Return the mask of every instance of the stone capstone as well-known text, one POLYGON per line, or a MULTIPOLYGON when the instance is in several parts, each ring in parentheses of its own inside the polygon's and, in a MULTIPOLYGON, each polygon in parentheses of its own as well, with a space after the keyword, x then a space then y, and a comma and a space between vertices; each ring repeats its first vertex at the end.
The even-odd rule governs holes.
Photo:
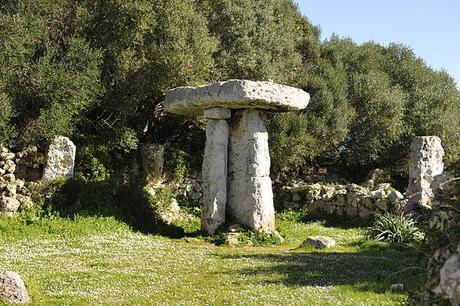
POLYGON ((216 231, 218 227, 225 223, 225 219, 227 198, 227 164, 228 154, 229 128, 226 120, 208 119, 206 127, 206 140, 202 171, 203 183, 203 196, 202 219, 201 229, 208 233, 212 234, 216 231))
POLYGON ((30 298, 28 292, 24 283, 20 276, 14 272, 4 271, 0 273, 0 301, 4 303, 11 304, 26 304, 30 303, 30 298))
POLYGON ((46 158, 46 163, 42 179, 45 180, 52 180, 61 177, 68 178, 72 178, 74 173, 74 166, 76 150, 76 147, 70 139, 62 136, 57 136, 59 137, 54 138, 49 147, 48 152, 46 158))
POLYGON ((306 240, 301 244, 304 246, 310 245, 316 247, 314 248, 320 249, 334 247, 336 246, 336 243, 334 239, 328 237, 320 236, 311 236, 306 238, 306 240))
POLYGON ((265 117, 263 112, 253 109, 248 109, 235 113, 230 121, 230 134, 228 175, 229 181, 227 212, 230 219, 234 219, 253 230, 257 232, 271 232, 275 230, 272 185, 270 177, 270 160, 268 144, 268 134, 264 123, 265 117))
POLYGON ((215 107, 219 107, 227 109, 245 109, 249 108, 264 109, 274 111, 294 111, 306 108, 310 98, 309 94, 302 90, 288 86, 276 84, 271 82, 242 80, 230 80, 228 81, 197 87, 181 87, 170 90, 165 98, 165 111, 172 113, 182 115, 198 116, 203 114, 203 110, 215 107))
POLYGON ((436 177, 437 176, 442 174, 444 169, 443 159, 444 153, 441 143, 441 139, 436 136, 424 136, 422 137, 415 137, 412 141, 410 149, 411 150, 409 164, 409 183, 405 197, 408 199, 408 206, 412 207, 416 205, 423 207, 431 207, 433 203, 434 197, 433 191, 431 186, 436 177))

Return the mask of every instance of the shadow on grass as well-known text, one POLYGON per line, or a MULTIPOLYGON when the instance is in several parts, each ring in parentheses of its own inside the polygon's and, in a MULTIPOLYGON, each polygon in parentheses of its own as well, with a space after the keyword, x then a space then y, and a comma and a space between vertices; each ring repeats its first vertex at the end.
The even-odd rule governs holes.
POLYGON ((182 227, 167 224, 157 217, 154 209, 141 188, 135 186, 123 185, 119 185, 109 182, 93 182, 89 183, 77 180, 69 180, 54 188, 50 188, 46 197, 44 207, 49 210, 57 213, 62 217, 72 218, 76 216, 84 216, 113 217, 122 222, 128 225, 134 230, 146 234, 154 234, 175 239, 179 239, 185 237, 194 237, 200 235, 200 232, 186 233, 182 227))
POLYGON ((345 229, 359 228, 363 228, 367 227, 371 225, 373 221, 372 219, 366 219, 354 218, 342 216, 336 216, 332 215, 320 214, 308 213, 302 217, 301 221, 305 223, 316 222, 321 222, 324 226, 345 229))
POLYGON ((249 259, 257 263, 249 267, 236 269, 226 272, 230 274, 239 274, 248 278, 255 277, 261 282, 267 284, 281 284, 287 286, 307 286, 320 287, 348 285, 356 290, 379 293, 387 292, 391 285, 397 283, 404 283, 405 290, 415 289, 420 283, 420 268, 415 265, 415 253, 401 250, 390 250, 382 246, 381 248, 374 248, 355 253, 309 251, 303 250, 285 254, 260 254, 238 255, 216 255, 224 259, 241 260, 245 261, 249 259))

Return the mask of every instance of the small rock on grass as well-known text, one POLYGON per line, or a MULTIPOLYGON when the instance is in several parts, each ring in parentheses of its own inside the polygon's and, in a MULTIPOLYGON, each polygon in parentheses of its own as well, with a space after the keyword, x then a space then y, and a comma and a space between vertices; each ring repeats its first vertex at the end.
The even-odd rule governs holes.
POLYGON ((30 298, 28 292, 24 283, 20 276, 14 272, 4 271, 0 273, 0 301, 9 304, 26 304, 30 303, 30 298))
POLYGON ((322 236, 310 236, 302 243, 302 247, 303 246, 311 245, 318 249, 328 248, 337 246, 336 245, 336 241, 331 238, 322 236))

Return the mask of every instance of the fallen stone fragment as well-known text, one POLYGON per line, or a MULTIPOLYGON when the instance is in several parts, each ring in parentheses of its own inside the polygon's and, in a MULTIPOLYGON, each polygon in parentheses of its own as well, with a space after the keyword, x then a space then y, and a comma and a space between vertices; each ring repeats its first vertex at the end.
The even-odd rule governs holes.
POLYGON ((24 283, 18 273, 12 272, 4 271, 0 273, 0 301, 4 303, 11 304, 27 304, 31 302, 28 292, 24 283))
POLYGON ((241 225, 236 223, 237 224, 231 224, 228 228, 228 232, 233 233, 241 232, 242 228, 241 225))
POLYGON ((398 284, 393 284, 390 286, 390 290, 395 291, 403 291, 404 289, 404 284, 402 283, 396 283, 398 284))
POLYGON ((399 191, 395 190, 393 190, 388 196, 388 198, 393 205, 394 203, 394 205, 398 203, 404 199, 404 197, 399 191))
POLYGON ((1 195, 0 198, 0 214, 6 214, 7 216, 11 216, 18 211, 18 210, 20 206, 20 202, 14 197, 1 195))
POLYGON ((304 246, 311 245, 318 249, 328 248, 337 246, 336 245, 336 243, 334 239, 328 237, 320 236, 310 236, 303 242, 302 246, 304 246))

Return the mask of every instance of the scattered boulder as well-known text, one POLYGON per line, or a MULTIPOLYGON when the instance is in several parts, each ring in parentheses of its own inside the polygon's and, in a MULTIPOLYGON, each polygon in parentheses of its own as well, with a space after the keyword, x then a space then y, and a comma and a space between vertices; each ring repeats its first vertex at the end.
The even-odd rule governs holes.
POLYGON ((403 291, 404 289, 404 284, 402 283, 396 283, 398 284, 393 284, 390 286, 390 290, 395 291, 403 291))
POLYGON ((7 196, 1 195, 0 198, 0 212, 5 213, 5 214, 10 216, 14 214, 19 208, 20 207, 20 203, 15 197, 11 196, 7 196))
POLYGON ((18 273, 12 272, 4 271, 0 273, 0 301, 4 303, 11 304, 27 304, 31 302, 28 292, 24 283, 18 273))
POLYGON ((241 232, 242 228, 241 224, 235 223, 228 226, 228 232, 232 233, 236 233, 241 232))
POLYGON ((49 146, 48 152, 46 156, 46 163, 42 179, 45 180, 52 180, 61 177, 68 178, 72 178, 74 173, 74 165, 75 161, 76 147, 70 139, 62 136, 57 136, 59 137, 55 137, 49 146))
POLYGON ((230 246, 236 246, 240 244, 239 238, 240 234, 239 232, 230 232, 225 235, 225 243, 230 246))
POLYGON ((318 249, 328 248, 337 246, 336 245, 336 241, 333 239, 328 237, 320 236, 310 236, 302 243, 302 247, 303 246, 311 245, 318 249))

